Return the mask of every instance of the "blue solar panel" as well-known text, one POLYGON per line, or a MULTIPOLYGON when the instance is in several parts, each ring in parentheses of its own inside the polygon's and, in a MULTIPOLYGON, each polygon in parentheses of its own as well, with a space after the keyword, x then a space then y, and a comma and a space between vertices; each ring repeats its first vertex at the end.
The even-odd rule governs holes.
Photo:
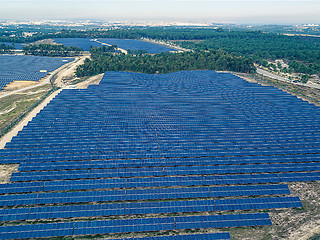
MULTIPOLYGON (((298 207, 302 206, 298 197, 271 197, 269 196, 290 194, 288 187, 279 182, 302 181, 319 181, 320 141, 320 110, 314 106, 274 88, 246 82, 232 75, 210 71, 186 71, 177 73, 157 75, 117 72, 107 72, 98 86, 90 86, 86 89, 65 89, 32 120, 0 153, 1 163, 20 163, 19 172, 12 174, 11 183, 0 186, 0 210, 0 219, 5 225, 7 221, 98 217, 135 215, 201 212, 230 211, 298 207), (239 196, 263 196, 269 197, 247 198, 240 199, 239 196), (7 206, 25 206, 22 208, 7 208, 7 206)), ((119 233, 169 230, 271 225, 268 215, 219 215, 130 219, 78 222, 73 223, 75 235, 119 233)), ((18 237, 18 231, 25 231, 18 226, 5 230, 9 238, 18 237)), ((60 236, 60 231, 51 228, 40 237, 60 236)), ((35 225, 26 232, 34 231, 35 236, 41 236, 35 225)), ((69 225, 64 235, 69 235, 69 225)))
POLYGON ((165 199, 186 198, 206 198, 210 197, 209 190, 208 188, 203 187, 199 187, 197 188, 179 188, 157 189, 151 189, 131 190, 127 190, 126 193, 126 200, 138 200, 157 199, 165 199))
POLYGON ((149 42, 137 40, 129 39, 99 39, 100 42, 106 43, 110 45, 116 45, 120 48, 127 50, 141 50, 145 51, 149 53, 158 53, 172 51, 177 51, 174 49, 170 48, 160 45, 149 42))
POLYGON ((3 239, 21 239, 28 238, 26 239, 41 237, 51 237, 66 236, 70 236, 72 235, 73 227, 74 223, 70 222, 71 223, 58 223, 40 224, 24 225, 10 226, 6 226, 0 227, 0 238, 3 239))
POLYGON ((210 193, 211 197, 222 197, 239 196, 243 196, 264 195, 285 194, 290 194, 290 191, 287 185, 252 185, 248 186, 236 186, 214 187, 210 187, 210 193))
POLYGON ((228 199, 216 200, 215 203, 218 211, 235 210, 241 210, 262 209, 283 208, 302 207, 302 203, 298 197, 280 197, 276 198, 263 198, 241 199, 228 199))
POLYGON ((74 231, 74 235, 97 234, 117 233, 134 232, 154 231, 167 230, 175 230, 174 220, 173 216, 166 218, 155 218, 133 219, 115 220, 99 221, 77 222, 75 224, 74 231))
POLYGON ((0 206, 9 206, 22 205, 26 205, 35 204, 38 196, 38 194, 21 194, 17 195, 4 195, 0 196, 0 206))
MULTIPOLYGON (((44 77, 49 73, 65 64, 74 60, 73 58, 63 58, 65 59, 59 58, 42 57, 34 56, 18 56, 4 55, 0 57, 0 90, 8 84, 14 81, 38 81, 44 77), (40 71, 45 70, 46 72, 40 71)), ((6 145, 10 147, 10 143, 6 145)))
POLYGON ((23 182, 21 183, 14 183, 4 184, 0 184, 0 194, 14 193, 35 192, 42 191, 43 189, 44 183, 42 182, 23 182))
POLYGON ((189 229, 210 228, 233 227, 248 226, 252 226, 271 225, 271 221, 267 213, 258 213, 254 214, 249 214, 219 215, 197 216, 177 217, 175 218, 176 224, 176 229, 189 229))

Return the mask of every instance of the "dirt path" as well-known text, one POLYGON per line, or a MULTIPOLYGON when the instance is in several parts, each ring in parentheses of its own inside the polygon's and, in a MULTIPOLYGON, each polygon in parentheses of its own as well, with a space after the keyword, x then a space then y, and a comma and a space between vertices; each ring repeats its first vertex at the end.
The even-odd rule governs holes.
POLYGON ((91 57, 88 55, 84 56, 83 56, 76 58, 74 62, 70 65, 60 72, 56 74, 54 82, 57 87, 59 87, 63 88, 67 86, 67 84, 65 84, 63 80, 67 78, 75 78, 75 76, 74 74, 78 66, 84 63, 85 59, 91 57))
POLYGON ((56 96, 61 92, 61 88, 60 90, 54 92, 48 97, 38 106, 34 109, 18 124, 8 133, 1 138, 0 141, 0 149, 2 149, 4 148, 6 143, 11 141, 12 137, 16 136, 20 130, 21 131, 23 128, 23 127, 27 125, 29 121, 31 121, 47 104, 56 96))
POLYGON ((49 84, 50 84, 51 81, 53 77, 58 76, 61 74, 65 74, 62 72, 64 72, 63 70, 70 67, 71 66, 77 63, 77 59, 72 62, 66 64, 62 66, 54 71, 38 84, 20 89, 8 92, 0 93, 0 99, 14 94, 18 93, 35 88, 37 88, 44 85, 49 84))
POLYGON ((78 84, 75 86, 79 89, 85 89, 90 85, 98 85, 100 82, 104 74, 100 74, 95 76, 94 76, 85 81, 78 84))
POLYGON ((314 88, 319 89, 320 89, 320 85, 305 83, 296 82, 296 83, 291 81, 291 80, 274 74, 262 69, 258 68, 257 69, 257 73, 264 76, 281 81, 290 83, 301 86, 314 88))

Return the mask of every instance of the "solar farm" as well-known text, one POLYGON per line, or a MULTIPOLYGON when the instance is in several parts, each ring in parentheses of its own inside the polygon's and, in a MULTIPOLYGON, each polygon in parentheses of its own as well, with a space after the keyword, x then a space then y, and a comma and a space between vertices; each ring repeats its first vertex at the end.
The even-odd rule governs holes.
MULTIPOLYGON (((22 50, 24 45, 25 44, 19 43, 14 43, 15 49, 22 50)), ((2 44, 4 44, 8 46, 12 46, 12 43, 6 42, 0 42, 0 46, 2 44)))
POLYGON ((110 45, 116 45, 120 48, 126 50, 131 50, 136 51, 141 50, 145 51, 149 53, 158 53, 171 51, 175 51, 174 49, 168 48, 167 47, 152 43, 138 40, 124 39, 108 39, 104 38, 102 39, 98 39, 98 42, 93 40, 94 39, 76 38, 62 38, 60 39, 55 39, 53 40, 57 43, 62 44, 68 47, 75 46, 73 47, 78 47, 84 50, 85 51, 89 51, 91 46, 92 47, 102 47, 104 43, 110 45))
POLYGON ((136 51, 142 50, 153 54, 165 52, 176 51, 175 49, 170 48, 160 45, 148 42, 138 40, 128 39, 99 39, 100 42, 106 43, 110 45, 116 45, 120 48, 127 50, 131 50, 136 51))
POLYGON ((8 84, 14 81, 38 81, 45 77, 49 73, 60 67, 65 64, 74 60, 73 58, 59 58, 43 57, 29 56, 7 55, 0 55, 0 90, 4 88, 8 84))
POLYGON ((67 47, 78 47, 84 50, 85 51, 89 51, 91 47, 102 47, 102 44, 97 42, 92 39, 80 38, 58 38, 54 39, 54 41, 55 43, 62 44, 67 47))
POLYGON ((10 239, 71 236, 76 238, 98 236, 102 239, 130 240, 187 240, 232 239, 231 229, 237 227, 263 227, 273 225, 267 210, 299 208, 303 207, 298 195, 293 197, 287 184, 291 182, 311 182, 320 180, 320 109, 315 106, 275 88, 248 82, 231 74, 212 71, 184 71, 174 73, 157 75, 123 72, 106 72, 99 85, 93 85, 85 89, 64 89, 0 152, 0 164, 19 164, 18 172, 13 173, 9 183, 0 185, 0 239, 10 239))

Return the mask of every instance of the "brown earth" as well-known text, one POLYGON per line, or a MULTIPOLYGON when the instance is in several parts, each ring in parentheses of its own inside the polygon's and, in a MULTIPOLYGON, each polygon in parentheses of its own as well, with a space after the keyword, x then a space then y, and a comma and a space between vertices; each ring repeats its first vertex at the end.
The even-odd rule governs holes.
POLYGON ((8 165, 0 165, 0 184, 10 183, 9 182, 10 178, 12 173, 18 171, 18 166, 20 165, 16 164, 10 164, 8 165))

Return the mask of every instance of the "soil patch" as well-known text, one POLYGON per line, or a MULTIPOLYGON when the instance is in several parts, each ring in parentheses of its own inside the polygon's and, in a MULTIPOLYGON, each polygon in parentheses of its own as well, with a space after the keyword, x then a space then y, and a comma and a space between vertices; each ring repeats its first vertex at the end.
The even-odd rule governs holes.
POLYGON ((18 169, 19 165, 17 164, 7 164, 5 165, 0 165, 0 184, 5 184, 10 182, 10 178, 13 172, 18 172, 18 169))

